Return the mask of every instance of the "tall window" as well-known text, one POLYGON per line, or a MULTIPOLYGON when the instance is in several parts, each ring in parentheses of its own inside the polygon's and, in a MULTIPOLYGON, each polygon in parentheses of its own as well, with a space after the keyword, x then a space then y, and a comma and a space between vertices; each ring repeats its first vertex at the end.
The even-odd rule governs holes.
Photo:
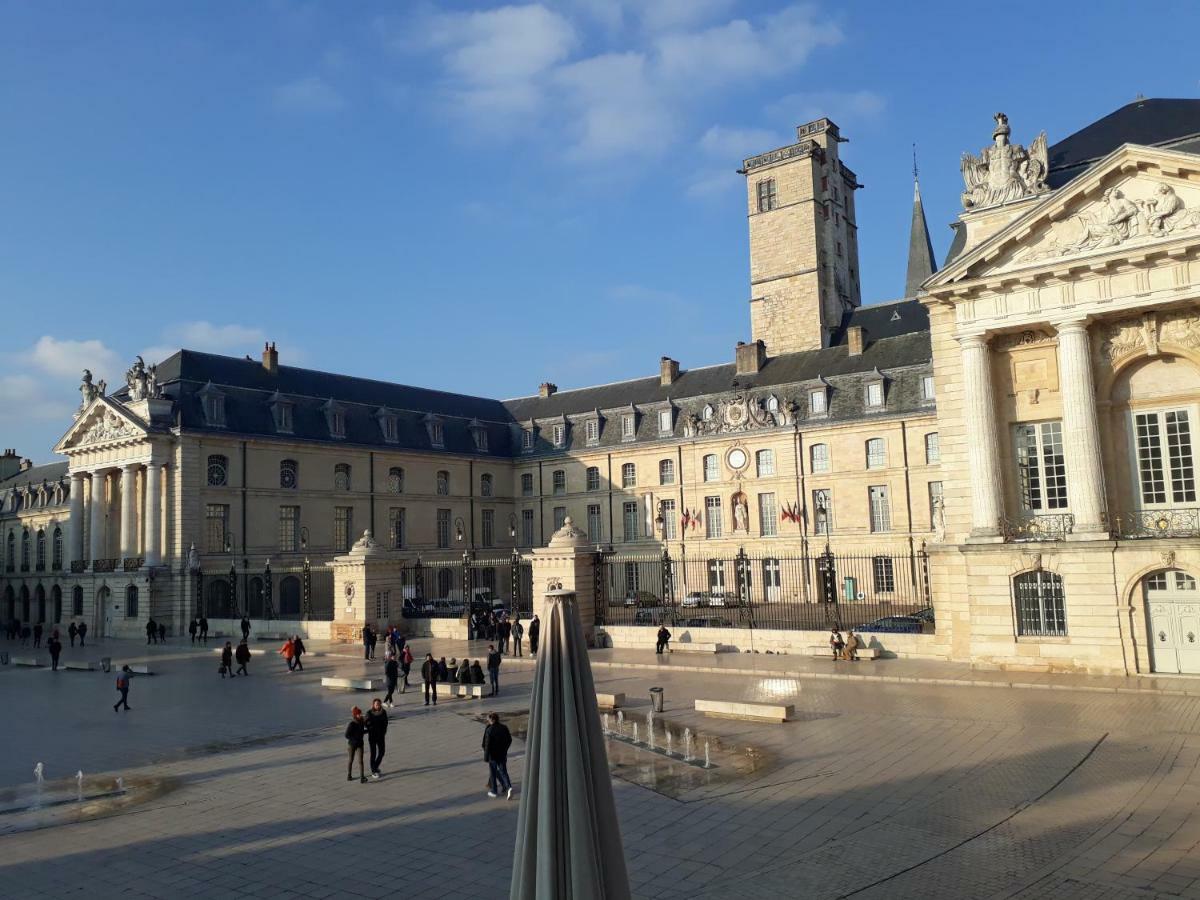
POLYGON ((388 473, 388 492, 398 494, 404 492, 404 469, 399 467, 391 467, 388 473))
POLYGON ((872 532, 886 532, 891 530, 890 505, 887 486, 870 486, 868 490, 869 494, 869 502, 870 524, 872 532))
POLYGON ((299 548, 298 544, 299 532, 300 506, 291 505, 279 506, 279 551, 284 552, 296 552, 299 548))
POLYGON ((926 463, 933 464, 940 462, 940 449, 939 434, 936 432, 926 434, 924 438, 926 463))
POLYGON ((723 532, 722 507, 720 496, 707 496, 705 500, 705 516, 706 538, 718 538, 722 536, 723 532))
POLYGON ((6 571, 13 571, 16 563, 15 540, 15 535, 11 530, 7 536, 6 542, 7 548, 6 552, 5 565, 6 571))
POLYGON ((530 429, 524 429, 522 432, 522 449, 525 451, 529 451, 533 449, 534 443, 534 432, 530 429))
POLYGON ((707 564, 709 579, 709 589, 712 594, 717 595, 721 595, 725 593, 726 587, 726 580, 725 561, 718 559, 708 559, 707 564))
POLYGON ((931 401, 935 399, 935 384, 933 375, 927 375, 921 377, 921 389, 920 393, 922 401, 931 401))
POLYGON ((895 591, 895 580, 893 558, 885 556, 877 556, 872 559, 874 593, 891 593, 895 591))
POLYGON ((1141 500, 1144 505, 1191 503, 1196 501, 1196 484, 1189 414, 1185 409, 1136 414, 1135 423, 1141 500))
POLYGON ((1061 576, 1043 569, 1016 575, 1013 580, 1013 586, 1018 634, 1034 636, 1059 636, 1067 634, 1065 615, 1065 592, 1061 576))
POLYGON ((880 382, 872 382, 866 385, 865 392, 865 403, 868 408, 878 408, 883 406, 884 398, 883 384, 880 382))
POLYGON ((21 571, 29 571, 31 554, 30 534, 27 528, 22 534, 21 571))
POLYGON ((774 179, 765 179, 757 182, 756 187, 758 212, 762 213, 775 209, 777 205, 777 199, 776 184, 774 179))
POLYGON ((439 448, 444 446, 444 423, 437 421, 429 422, 429 433, 431 446, 439 448))
POLYGON ((436 512, 436 540, 438 549, 447 549, 450 545, 450 525, 451 511, 448 509, 438 509, 436 512))
POLYGON ((351 491, 351 465, 342 463, 335 465, 334 476, 334 489, 340 491, 351 491))
POLYGON ((567 514, 567 507, 559 506, 553 508, 553 528, 555 532, 564 527, 567 514))
POLYGON ((866 443, 866 464, 868 469, 885 468, 887 464, 886 453, 886 447, 884 439, 880 438, 871 438, 866 443))
POLYGON ((207 504, 206 509, 206 541, 207 551, 211 553, 224 553, 225 550, 229 511, 229 506, 224 504, 207 504))
POLYGON ((1037 511, 1066 509, 1068 505, 1065 460, 1063 448, 1061 422, 1055 421, 1036 424, 1019 424, 1015 428, 1018 481, 1022 508, 1027 511, 1037 511))
POLYGON ((830 534, 833 527, 833 515, 831 493, 831 489, 817 489, 812 492, 813 504, 813 512, 812 516, 814 534, 830 534))
POLYGON ((222 455, 209 455, 207 465, 207 482, 209 486, 225 486, 228 482, 228 458, 222 455))
POLYGON ((598 419, 592 418, 585 421, 585 440, 588 445, 593 445, 599 442, 599 424, 598 419))
POLYGON ((126 588, 125 613, 126 618, 136 618, 139 614, 139 592, 137 586, 130 585, 126 588))
POLYGON ((565 475, 565 470, 554 470, 552 474, 552 490, 555 495, 560 495, 565 494, 566 490, 565 475))
POLYGON ((530 473, 523 473, 521 476, 521 492, 522 496, 533 496, 534 480, 533 475, 530 473))
POLYGON ((811 471, 814 473, 828 472, 830 468, 830 457, 828 444, 812 444, 810 451, 811 471))
POLYGON ((623 565, 625 593, 627 597, 634 597, 640 586, 640 580, 637 562, 629 561, 623 565))
POLYGON ((600 504, 589 504, 587 507, 587 531, 589 539, 594 543, 598 543, 602 540, 601 508, 600 504))
POLYGON ((492 497, 494 485, 492 475, 486 473, 481 475, 480 484, 480 493, 482 497, 492 497))
POLYGON ((661 510, 663 518, 663 538, 666 540, 676 540, 678 531, 678 522, 676 514, 676 503, 674 499, 664 499, 661 503, 661 510))
POLYGON ((46 567, 46 538, 44 530, 39 529, 36 534, 35 557, 35 566, 37 571, 44 571, 46 567))
POLYGON ((638 522, 639 518, 637 502, 634 501, 624 502, 622 510, 623 534, 623 541, 633 541, 638 539, 638 522))
POLYGON ((600 473, 598 467, 593 466, 586 469, 586 491, 596 491, 600 489, 600 473))
POLYGON ((756 452, 756 473, 758 477, 769 476, 774 475, 776 471, 775 466, 775 457, 773 449, 763 449, 756 452))
POLYGON ((476 449, 480 451, 488 451, 488 432, 482 427, 472 429, 473 440, 476 449))
POLYGON ((485 509, 481 511, 481 538, 482 546, 486 548, 491 548, 495 546, 495 510, 489 509, 485 509))
POLYGON ((280 461, 279 478, 280 489, 293 490, 298 487, 298 465, 296 460, 289 459, 285 459, 280 461))
POLYGON ((566 427, 562 423, 552 425, 552 437, 554 446, 560 448, 565 445, 566 427))
POLYGON ((72 616, 83 616, 83 589, 79 586, 75 586, 72 590, 72 616))
POLYGON ((406 508, 389 508, 389 530, 390 546, 394 549, 403 549, 406 545, 406 508))
POLYGON ((622 436, 623 440, 632 440, 636 434, 636 427, 635 416, 632 414, 626 414, 622 416, 622 436))
POLYGON ((668 458, 660 460, 659 467, 659 477, 661 485, 669 485, 675 483, 675 463, 673 459, 668 458))
POLYGON ((636 486, 636 467, 634 463, 626 463, 622 465, 622 487, 627 488, 636 486))
POLYGON ((758 497, 759 520, 760 526, 760 535, 765 537, 778 535, 778 517, 775 493, 760 493, 758 497))
POLYGON ((450 492, 450 476, 448 471, 442 470, 436 473, 436 495, 447 496, 450 492))
POLYGON ((668 409, 659 411, 658 416, 658 427, 660 435, 670 435, 673 431, 673 415, 672 410, 668 409))
POLYGON ((352 520, 353 512, 353 507, 338 506, 334 510, 334 549, 341 552, 346 552, 350 549, 352 542, 353 524, 352 520))
POLYGON ((702 458, 703 478, 704 481, 709 482, 718 480, 719 476, 718 457, 714 454, 707 454, 702 458))
POLYGON ((928 483, 928 502, 930 521, 930 530, 936 529, 936 516, 938 507, 943 503, 943 486, 941 481, 933 481, 928 483))
POLYGON ((810 415, 824 415, 827 411, 827 393, 825 389, 814 390, 809 392, 809 409, 810 415))
POLYGON ((534 528, 535 522, 533 509, 526 509, 522 511, 522 546, 528 547, 532 547, 534 543, 534 528))
POLYGON ((379 421, 384 440, 389 443, 396 443, 398 440, 398 421, 396 417, 391 415, 384 415, 379 418, 379 421))
POLYGON ((51 568, 56 571, 61 570, 63 566, 63 535, 61 527, 55 527, 53 534, 51 568))

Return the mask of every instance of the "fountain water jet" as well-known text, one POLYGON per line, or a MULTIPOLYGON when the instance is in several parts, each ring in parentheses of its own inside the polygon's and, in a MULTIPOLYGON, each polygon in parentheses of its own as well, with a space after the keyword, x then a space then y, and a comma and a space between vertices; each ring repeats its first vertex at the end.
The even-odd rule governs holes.
POLYGON ((638 723, 634 722, 632 725, 632 739, 634 744, 639 743, 639 736, 638 723))
POLYGON ((711 768, 710 747, 707 739, 704 746, 704 768, 711 768))
POLYGON ((672 748, 673 736, 670 730, 666 728, 666 753, 668 756, 672 756, 672 748))
POLYGON ((683 758, 685 762, 690 762, 692 759, 692 736, 690 728, 684 728, 684 737, 683 758))
POLYGON ((78 770, 75 778, 77 787, 77 802, 82 802, 83 798, 83 774, 81 770, 78 770))

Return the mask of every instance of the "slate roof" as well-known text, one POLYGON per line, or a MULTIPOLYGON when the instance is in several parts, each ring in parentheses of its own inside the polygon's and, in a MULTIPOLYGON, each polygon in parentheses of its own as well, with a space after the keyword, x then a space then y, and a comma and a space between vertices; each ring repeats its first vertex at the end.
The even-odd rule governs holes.
POLYGON ((910 240, 906 273, 905 297, 915 297, 922 283, 930 277, 937 269, 933 248, 919 190, 919 184, 914 178, 914 198, 910 231, 910 240))
POLYGON ((1120 108, 1054 144, 1049 149, 1050 170, 1047 181, 1054 188, 1062 186, 1083 172, 1094 162, 1126 143, 1150 146, 1169 147, 1193 151, 1200 149, 1200 100, 1156 98, 1137 100, 1120 108))
POLYGON ((67 475, 69 462, 61 461, 32 467, 22 472, 17 473, 4 480, 0 480, 0 491, 22 487, 26 485, 40 485, 45 481, 53 484, 67 475))

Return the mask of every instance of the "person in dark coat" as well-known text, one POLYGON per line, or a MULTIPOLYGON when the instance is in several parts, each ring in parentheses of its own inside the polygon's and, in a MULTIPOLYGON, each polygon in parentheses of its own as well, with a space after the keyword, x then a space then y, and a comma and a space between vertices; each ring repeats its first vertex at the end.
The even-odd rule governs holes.
POLYGON ((533 616, 528 629, 529 647, 531 656, 536 656, 538 650, 540 635, 540 622, 539 617, 535 614, 533 616))
POLYGON ((515 619, 512 624, 513 651, 515 656, 522 657, 522 640, 525 630, 519 619, 515 619))
POLYGON ((507 754, 512 741, 511 734, 506 726, 500 722, 499 714, 492 712, 487 715, 488 723, 484 731, 482 743, 485 759, 489 766, 488 797, 496 798, 502 788, 506 793, 506 799, 512 799, 513 788, 506 766, 507 754))
POLYGON ((442 682, 449 682, 449 668, 445 657, 441 657, 438 662, 438 680, 442 682))
POLYGON ((80 641, 80 647, 85 646, 85 641, 88 628, 86 622, 81 622, 78 629, 78 633, 80 641))
POLYGON ((38 623, 33 628, 33 646, 36 648, 41 646, 41 642, 44 629, 42 624, 38 623))
POLYGON ((188 630, 191 642, 193 645, 196 643, 199 626, 197 621, 194 617, 189 623, 188 630))
POLYGON ((21 646, 26 646, 29 642, 31 637, 32 631, 29 625, 26 624, 21 627, 20 635, 21 639, 21 646))
POLYGON ((158 635, 160 643, 165 643, 166 637, 167 628, 165 623, 160 622, 158 626, 158 635))
POLYGON ((380 766, 385 753, 385 737, 389 722, 387 713, 377 697, 373 702, 365 717, 365 728, 370 751, 369 758, 371 777, 377 781, 381 776, 380 766))
POLYGON ((411 668, 414 658, 410 647, 405 643, 400 652, 400 665, 402 680, 401 693, 405 693, 409 684, 409 677, 411 668))
POLYGON ((501 620, 498 626, 498 635, 499 653, 503 654, 509 652, 509 641, 512 631, 512 624, 506 618, 501 620))
POLYGON ((345 730, 345 734, 348 744, 348 768, 347 781, 354 781, 353 769, 356 756, 358 762, 360 783, 366 783, 367 779, 364 771, 363 754, 365 723, 361 709, 355 705, 352 709, 352 717, 345 730))
POLYGON ((245 665, 250 661, 251 653, 245 639, 243 639, 239 644, 235 652, 235 659, 239 665, 235 674, 249 675, 245 665))
POLYGON ((485 683, 484 674, 478 659, 471 664, 471 683, 481 685, 485 683))
POLYGON ((364 660, 370 660, 372 655, 372 638, 373 634, 369 624, 362 629, 362 641, 364 648, 364 660))
POLYGON ((399 664, 394 655, 389 655, 385 662, 384 668, 385 680, 387 691, 382 704, 390 708, 393 706, 393 696, 399 680, 399 664))
POLYGON ((52 671, 57 671, 62 647, 62 643, 56 630, 51 636, 47 643, 47 648, 51 657, 52 667, 52 671))
POLYGON ((433 704, 437 705, 437 693, 438 665, 431 653, 427 653, 421 668, 421 673, 424 684, 425 700, 425 705, 429 706, 431 697, 433 704))
POLYGON ((147 639, 146 643, 148 645, 152 643, 157 643, 158 633, 157 623, 151 617, 147 622, 145 628, 147 639))
POLYGON ((292 640, 293 648, 293 657, 290 663, 290 668, 294 671, 303 671, 302 657, 306 651, 302 638, 298 634, 293 636, 292 640))
POLYGON ((670 631, 666 628, 665 623, 661 623, 656 636, 656 654, 662 655, 664 651, 668 649, 669 642, 672 636, 670 631))
POLYGON ((200 639, 205 645, 207 642, 209 630, 209 623, 206 617, 202 615, 199 620, 200 639))
POLYGON ((251 630, 251 624, 248 618, 243 616, 240 623, 243 640, 248 640, 251 630))
POLYGON ((471 684, 471 674, 469 660, 464 658, 458 668, 455 675, 455 680, 461 684, 471 684))
POLYGON ((118 673, 116 680, 116 688, 120 694, 120 698, 114 705, 114 712, 117 712, 122 705, 126 711, 130 710, 127 700, 130 686, 131 672, 129 665, 124 665, 120 673, 118 673))
POLYGON ((221 652, 221 663, 219 671, 223 680, 228 672, 229 677, 236 677, 233 667, 233 649, 231 643, 227 641, 221 652))
POLYGON ((489 679, 491 688, 491 692, 489 696, 497 696, 499 692, 498 677, 499 670, 501 663, 501 654, 493 645, 489 645, 489 651, 486 659, 489 679))
POLYGON ((70 642, 72 649, 75 645, 75 641, 78 634, 78 629, 76 624, 73 620, 68 627, 68 634, 70 642))

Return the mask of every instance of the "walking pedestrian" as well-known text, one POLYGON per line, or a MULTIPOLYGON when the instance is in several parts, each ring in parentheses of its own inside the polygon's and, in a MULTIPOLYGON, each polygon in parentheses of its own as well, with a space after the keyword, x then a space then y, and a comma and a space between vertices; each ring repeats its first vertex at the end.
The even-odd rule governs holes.
POLYGON ((386 660, 384 668, 385 680, 387 691, 383 701, 384 705, 390 708, 393 706, 393 696, 398 683, 400 670, 399 664, 395 656, 389 655, 386 660))
POLYGON ((406 643, 401 650, 400 659, 400 665, 402 676, 402 682, 401 693, 405 693, 409 684, 410 669, 414 659, 411 649, 406 643))
POLYGON ((200 637, 203 644, 207 644, 209 629, 209 623, 206 617, 202 615, 200 618, 199 623, 200 637))
POLYGON ((157 624, 152 617, 147 621, 145 627, 146 639, 146 644, 157 643, 157 639, 158 631, 157 624))
POLYGON ((838 661, 841 657, 845 643, 841 634, 835 627, 831 632, 828 641, 832 653, 833 661, 838 661))
POLYGON ((251 624, 249 619, 245 616, 243 616, 240 623, 243 640, 248 640, 251 630, 251 624))
POLYGON ((289 672, 293 671, 294 661, 294 643, 291 637, 288 637, 278 652, 285 660, 287 664, 289 672))
POLYGON ((130 682, 132 673, 128 665, 124 665, 116 678, 116 688, 120 694, 120 698, 113 707, 116 713, 122 705, 126 711, 130 710, 127 700, 130 687, 130 682))
POLYGON ((358 762, 360 783, 366 783, 367 779, 364 772, 363 753, 365 726, 362 712, 359 707, 354 706, 351 711, 352 717, 345 730, 345 736, 348 742, 348 768, 347 781, 354 781, 353 769, 356 756, 358 762))
POLYGON ((47 643, 47 648, 51 657, 52 667, 52 671, 57 671, 62 647, 62 643, 56 630, 51 636, 47 643))
POLYGON ((433 706, 437 704, 437 690, 438 666, 431 653, 427 653, 421 668, 421 673, 424 684, 425 705, 428 706, 432 695, 433 706))
POLYGON ((239 644, 235 652, 235 659, 239 665, 235 674, 249 675, 245 665, 250 661, 251 654, 245 638, 239 644))
POLYGON ((307 651, 300 635, 297 634, 292 636, 293 652, 293 671, 303 671, 303 667, 301 658, 307 651))
POLYGON ((21 646, 27 646, 30 640, 32 632, 29 625, 26 624, 21 627, 20 635, 21 639, 21 646))
POLYGON ((670 632, 665 625, 665 622, 662 622, 656 636, 656 654, 661 655, 666 651, 669 652, 669 642, 672 636, 670 632))
POLYGON ((491 689, 490 696, 497 696, 499 692, 498 675, 501 662, 501 654, 493 645, 489 645, 489 651, 486 660, 491 689))
POLYGON ((231 678, 236 677, 236 674, 233 669, 233 651, 231 642, 227 641, 221 652, 221 663, 219 671, 224 680, 227 672, 231 678))
POLYGON ((488 723, 484 731, 482 743, 485 759, 489 766, 488 797, 496 798, 502 788, 506 793, 506 799, 512 799, 513 787, 506 767, 507 753, 512 741, 511 734, 506 726, 501 722, 498 713, 492 712, 487 715, 488 723))
POLYGON ((364 648, 364 660, 371 660, 371 644, 372 632, 369 625, 364 625, 361 635, 364 648))
POLYGON ((80 622, 78 630, 78 633, 80 641, 80 647, 85 646, 85 641, 88 628, 86 622, 80 622))
POLYGON ((514 655, 519 657, 522 656, 522 638, 524 634, 524 628, 519 619, 515 619, 512 625, 512 635, 514 651, 514 655))
POLYGON ((165 622, 160 622, 158 626, 158 635, 160 643, 165 643, 166 637, 167 628, 165 622))
POLYGON ((532 657, 537 655, 540 634, 540 621, 538 616, 534 614, 530 623, 528 631, 530 654, 532 657))
POLYGON ((380 766, 385 753, 385 737, 388 726, 388 714, 382 705, 381 700, 376 697, 366 715, 365 725, 369 747, 369 756, 371 777, 376 780, 380 779, 381 771, 380 766))
POLYGON ((36 649, 40 647, 44 629, 42 624, 38 623, 33 628, 33 638, 34 642, 33 645, 36 649))
POLYGON ((505 618, 498 624, 498 633, 499 653, 504 654, 508 652, 509 648, 509 640, 512 630, 512 624, 505 618))
POLYGON ((68 634, 70 642, 70 646, 74 649, 76 638, 78 634, 78 629, 76 624, 73 620, 68 627, 68 634))
POLYGON ((189 623, 188 630, 190 637, 191 644, 194 645, 197 639, 197 635, 199 628, 197 620, 193 617, 189 623))

